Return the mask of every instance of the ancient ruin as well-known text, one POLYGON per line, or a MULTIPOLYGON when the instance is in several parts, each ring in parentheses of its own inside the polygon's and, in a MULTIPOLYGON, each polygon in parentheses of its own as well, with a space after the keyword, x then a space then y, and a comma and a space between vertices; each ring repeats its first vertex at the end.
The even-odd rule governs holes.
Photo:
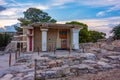
MULTIPOLYGON (((95 43, 88 43, 80 44, 80 49, 76 51, 72 50, 60 50, 45 52, 40 52, 42 51, 36 52, 28 52, 24 53, 20 52, 19 54, 19 51, 15 53, 11 53, 12 55, 12 59, 15 58, 15 57, 17 53, 17 57, 14 63, 14 59, 12 63, 12 65, 3 71, 0 72, 0 79, 3 80, 74 80, 70 78, 73 77, 79 77, 80 75, 87 74, 100 74, 100 72, 105 72, 116 69, 120 70, 120 51, 119 53, 120 41, 118 40, 116 40, 109 43, 106 42, 108 41, 103 41, 95 43)), ((104 80, 100 76, 98 79, 104 80)), ((10 54, 6 54, 4 55, 8 55, 10 54)), ((91 80, 89 79, 88 79, 85 80, 91 80)), ((118 75, 120 75, 119 73, 118 75)), ((90 79, 93 80, 94 78, 93 79, 90 79)), ((75 80, 77 80, 76 78, 75 80)))

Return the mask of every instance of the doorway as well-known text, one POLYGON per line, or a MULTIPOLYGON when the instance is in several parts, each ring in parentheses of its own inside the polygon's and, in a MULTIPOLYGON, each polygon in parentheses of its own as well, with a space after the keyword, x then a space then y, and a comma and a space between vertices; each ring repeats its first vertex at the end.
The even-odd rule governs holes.
POLYGON ((63 30, 65 29, 59 31, 59 37, 61 40, 61 49, 67 49, 67 30, 63 30))

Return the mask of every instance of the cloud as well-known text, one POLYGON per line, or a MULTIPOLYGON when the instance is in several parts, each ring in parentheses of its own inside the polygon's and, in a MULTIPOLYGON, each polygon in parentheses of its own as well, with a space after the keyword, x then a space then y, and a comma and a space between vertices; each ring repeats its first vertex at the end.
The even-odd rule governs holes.
POLYGON ((7 19, 11 18, 9 19, 13 18, 11 19, 16 18, 16 19, 19 18, 21 15, 22 17, 23 12, 27 10, 29 7, 33 7, 38 8, 42 10, 45 10, 49 8, 47 6, 37 5, 33 4, 35 5, 31 5, 22 7, 16 7, 8 8, 4 10, 3 9, 0 13, 0 17, 3 18, 9 18, 7 19))
POLYGON ((75 2, 75 0, 51 0, 52 4, 52 6, 59 6, 63 5, 67 3, 75 2))
POLYGON ((11 2, 10 1, 8 5, 7 1, 6 3, 5 0, 0 0, 0 5, 2 4, 3 5, 7 7, 7 9, 1 10, 1 8, 3 8, 1 5, 0 8, 0 27, 8 26, 14 24, 18 22, 17 19, 21 17, 23 17, 23 12, 27 10, 29 7, 33 7, 38 8, 42 10, 50 9, 49 8, 49 6, 43 5, 39 3, 29 3, 31 2, 25 3, 18 2, 15 0, 10 0, 11 2))
POLYGON ((1 6, 0 7, 0 11, 2 11, 6 9, 5 7, 1 6))
POLYGON ((95 7, 99 7, 112 6, 119 5, 120 4, 120 0, 79 0, 79 2, 81 5, 85 5, 95 7))
POLYGON ((24 10, 30 8, 28 7, 33 7, 38 8, 42 10, 46 10, 50 8, 49 7, 48 5, 44 5, 37 3, 21 3, 15 2, 17 3, 12 3, 7 6, 12 7, 22 8, 24 10))
POLYGON ((120 16, 116 16, 118 17, 113 17, 98 19, 86 19, 76 20, 64 21, 60 21, 57 23, 64 23, 72 21, 76 21, 84 23, 88 25, 89 30, 94 30, 106 33, 107 34, 106 38, 107 37, 111 35, 110 32, 114 26, 118 25, 119 23, 120 25, 120 16))
POLYGON ((118 5, 116 5, 112 7, 107 10, 98 12, 96 15, 97 16, 103 16, 108 13, 113 11, 117 11, 120 10, 120 4, 118 5))
MULTIPOLYGON (((24 16, 21 14, 27 9, 30 7, 34 7, 38 8, 42 10, 47 10, 55 7, 59 7, 66 6, 65 4, 70 3, 78 3, 80 5, 95 7, 102 7, 109 6, 109 8, 107 10, 98 12, 96 15, 97 16, 102 16, 106 15, 106 13, 117 10, 120 10, 120 0, 49 0, 49 2, 47 2, 44 4, 39 3, 25 2, 26 3, 21 2, 17 2, 17 0, 10 0, 8 1, 12 1, 8 3, 7 1, 6 3, 7 0, 0 0, 0 6, 1 4, 7 7, 8 8, 0 12, 0 19, 1 23, 0 21, 1 26, 8 25, 10 24, 10 20, 12 24, 13 23, 17 22, 17 18, 24 16), (50 4, 51 3, 53 4, 50 4)), ((103 26, 109 24, 108 22, 107 24, 107 20, 109 23, 110 19, 108 21, 108 18, 103 18, 105 19, 95 19, 81 20, 89 24, 89 26, 93 27, 91 26, 99 27, 95 29, 99 30, 97 29, 101 26, 103 26)), ((117 22, 119 22, 115 20, 119 18, 118 17, 115 19, 113 19, 117 22)), ((111 23, 113 22, 112 20, 111 23)), ((114 23, 116 24, 115 21, 114 23)))
POLYGON ((116 5, 107 10, 107 12, 116 11, 116 10, 120 10, 120 2, 119 5, 116 5))
MULTIPOLYGON (((7 4, 3 5, 7 7, 7 9, 1 10, 1 8, 4 8, 0 6, 0 27, 2 27, 6 25, 4 24, 9 25, 10 25, 9 22, 10 20, 12 25, 12 23, 15 24, 13 23, 18 22, 17 19, 21 17, 23 17, 23 12, 27 10, 29 7, 33 7, 38 8, 42 10, 43 10, 49 9, 49 7, 45 5, 42 5, 38 3, 33 4, 35 3, 21 3, 14 1, 16 0, 11 0, 12 2, 8 4, 7 3, 6 1, 5 3, 7 4)), ((2 2, 0 2, 0 3, 4 3, 2 2)), ((2 1, 4 0, 0 0, 1 1, 2 1)))
POLYGON ((44 5, 39 3, 27 2, 27 1, 23 3, 24 2, 18 2, 15 0, 9 0, 12 2, 7 5, 6 6, 14 8, 12 7, 16 8, 14 7, 19 8, 21 8, 21 11, 23 8, 23 11, 29 8, 29 7, 33 7, 38 8, 42 10, 50 9, 49 8, 49 6, 48 5, 44 5))
POLYGON ((18 10, 17 8, 9 8, 5 10, 0 12, 0 15, 5 16, 9 16, 16 15, 16 14, 18 10))
MULTIPOLYGON (((17 2, 14 0, 11 1, 14 3, 8 3, 10 4, 6 5, 8 8, 4 10, 3 9, 0 13, 0 20, 3 20, 8 19, 6 20, 16 19, 16 20, 21 17, 23 16, 23 12, 27 10, 28 8, 33 7, 38 8, 42 10, 50 9, 48 8, 50 7, 43 5, 42 5, 38 3, 33 4, 35 3, 21 3, 17 2)), ((2 25, 2 24, 1 23, 1 25, 2 25)))
POLYGON ((104 16, 105 14, 105 12, 103 11, 99 12, 95 15, 98 16, 104 16))
POLYGON ((78 1, 74 0, 50 0, 50 3, 53 3, 48 7, 53 7, 58 6, 56 7, 60 6, 58 7, 63 6, 68 3, 75 3, 81 5, 93 7, 99 8, 97 7, 110 7, 108 8, 104 11, 101 11, 96 14, 96 16, 104 16, 108 13, 114 11, 120 10, 120 0, 76 0, 78 1))
POLYGON ((117 11, 120 10, 120 0, 86 0, 82 1, 82 0, 78 2, 82 5, 94 7, 110 7, 106 9, 106 10, 98 12, 96 15, 97 16, 103 16, 108 13, 113 11, 117 11))
POLYGON ((0 28, 4 28, 4 26, 10 26, 19 22, 15 19, 11 20, 6 20, 8 19, 4 20, 0 20, 0 28))
POLYGON ((3 5, 8 4, 4 1, 6 0, 0 0, 0 5, 3 5))
POLYGON ((49 6, 45 6, 40 4, 36 5, 33 5, 29 6, 29 7, 33 6, 32 7, 38 8, 42 10, 46 10, 50 8, 49 6))

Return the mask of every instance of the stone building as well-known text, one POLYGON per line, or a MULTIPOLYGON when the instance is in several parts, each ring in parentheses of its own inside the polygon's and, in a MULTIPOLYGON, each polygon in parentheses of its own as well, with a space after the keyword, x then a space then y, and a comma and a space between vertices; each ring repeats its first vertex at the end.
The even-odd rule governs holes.
POLYGON ((37 51, 37 49, 40 49, 42 51, 47 51, 53 48, 58 49, 69 49, 71 47, 73 49, 79 49, 79 32, 81 28, 82 30, 82 27, 78 25, 64 24, 47 23, 46 23, 36 23, 32 24, 28 26, 24 26, 23 29, 23 35, 27 35, 23 37, 23 41, 26 41, 26 43, 24 43, 24 46, 28 47, 27 48, 27 52, 30 52, 37 51))

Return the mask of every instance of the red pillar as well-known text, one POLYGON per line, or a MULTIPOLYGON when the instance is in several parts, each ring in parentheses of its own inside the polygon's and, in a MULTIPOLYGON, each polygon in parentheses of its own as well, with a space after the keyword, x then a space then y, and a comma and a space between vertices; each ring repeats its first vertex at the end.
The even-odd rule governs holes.
POLYGON ((29 35, 30 33, 29 40, 29 51, 32 51, 32 45, 33 47, 32 42, 33 42, 32 39, 32 29, 29 29, 29 35))

